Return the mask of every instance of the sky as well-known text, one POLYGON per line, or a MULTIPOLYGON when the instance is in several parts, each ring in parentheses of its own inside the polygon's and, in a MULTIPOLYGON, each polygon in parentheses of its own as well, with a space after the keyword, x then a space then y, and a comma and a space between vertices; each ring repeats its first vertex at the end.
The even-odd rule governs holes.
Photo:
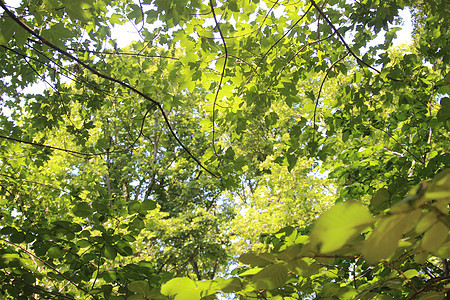
POLYGON ((408 43, 410 43, 412 39, 412 24, 411 13, 409 9, 404 9, 402 10, 401 10, 399 15, 403 20, 404 24, 403 22, 402 30, 398 32, 397 33, 397 37, 398 38, 393 41, 393 46, 397 46, 401 44, 408 43))

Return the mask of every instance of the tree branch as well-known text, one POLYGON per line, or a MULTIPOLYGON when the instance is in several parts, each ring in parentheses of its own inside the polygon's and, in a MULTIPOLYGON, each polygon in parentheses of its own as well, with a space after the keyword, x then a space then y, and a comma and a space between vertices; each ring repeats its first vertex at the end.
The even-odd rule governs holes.
MULTIPOLYGON (((43 38, 42 36, 37 33, 21 20, 14 15, 6 6, 2 0, 0 0, 0 5, 5 11, 8 16, 20 26, 32 35, 38 39, 44 44, 60 53, 65 56, 75 61, 95 75, 106 80, 113 82, 137 94, 157 106, 157 107, 161 113, 170 132, 177 142, 189 155, 196 163, 211 175, 217 178, 219 178, 216 174, 212 172, 203 165, 190 151, 181 141, 176 134, 171 126, 167 115, 163 109, 161 104, 147 95, 135 88, 129 84, 120 80, 113 78, 100 72, 93 67, 90 66, 78 58, 43 38)), ((67 152, 70 150, 64 150, 67 152)))
POLYGON ((334 67, 334 66, 346 57, 347 57, 349 53, 347 52, 344 56, 337 60, 328 68, 326 73, 321 83, 317 98, 316 99, 314 108, 313 119, 313 139, 312 137, 313 143, 315 139, 316 123, 316 115, 317 109, 319 102, 320 97, 323 87, 324 84, 330 72, 334 67))
POLYGON ((213 104, 212 119, 212 139, 213 149, 216 156, 217 156, 217 154, 215 146, 215 109, 219 94, 223 80, 224 76, 225 76, 226 66, 228 58, 228 51, 224 37, 219 25, 215 12, 212 0, 210 0, 210 5, 213 16, 216 26, 218 30, 224 46, 224 63, 221 76, 220 79, 216 92, 215 97, 213 104))
POLYGON ((166 56, 150 55, 138 53, 124 52, 117 52, 99 51, 87 50, 83 49, 67 48, 67 50, 73 51, 75 52, 88 53, 104 55, 121 56, 134 56, 148 58, 161 58, 175 60, 180 60, 178 59, 179 58, 166 56))
POLYGON ((38 260, 46 266, 54 271, 59 275, 66 280, 71 284, 75 286, 78 290, 82 291, 87 295, 85 296, 89 295, 95 299, 99 299, 93 295, 90 295, 88 291, 80 286, 78 285, 59 271, 54 267, 39 257, 32 253, 26 249, 16 244, 11 242, 8 240, 1 238, 0 239, 1 240, 11 245, 20 249, 24 252, 38 260))
MULTIPOLYGON (((314 0, 310 0, 312 4, 323 18, 329 25, 338 36, 342 43, 351 55, 360 63, 364 65, 370 69, 380 74, 381 72, 364 61, 356 55, 347 43, 344 38, 339 32, 334 25, 323 11, 316 3, 314 0)), ((401 80, 389 77, 386 78, 388 78, 395 81, 401 81, 401 80)))

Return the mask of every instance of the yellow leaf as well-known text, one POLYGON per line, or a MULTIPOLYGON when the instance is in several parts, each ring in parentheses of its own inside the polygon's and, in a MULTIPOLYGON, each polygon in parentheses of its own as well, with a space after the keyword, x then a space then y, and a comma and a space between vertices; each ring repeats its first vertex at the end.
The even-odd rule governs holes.
POLYGON ((194 281, 188 278, 173 278, 161 287, 161 293, 164 295, 175 295, 174 299, 179 300, 196 300, 201 298, 201 290, 197 286, 194 281))
POLYGON ((431 183, 430 187, 426 190, 425 197, 428 199, 436 199, 434 200, 442 199, 446 199, 448 200, 450 196, 450 169, 446 169, 437 175, 435 177, 431 183))

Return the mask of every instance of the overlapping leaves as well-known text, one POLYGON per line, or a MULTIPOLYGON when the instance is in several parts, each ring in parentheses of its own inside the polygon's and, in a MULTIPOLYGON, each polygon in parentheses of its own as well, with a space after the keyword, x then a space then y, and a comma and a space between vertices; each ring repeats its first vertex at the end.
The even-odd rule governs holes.
MULTIPOLYGON (((365 299, 376 299, 382 294, 396 297, 410 295, 420 296, 424 299, 432 295, 442 300, 446 292, 441 287, 449 282, 444 277, 442 282, 438 282, 434 285, 428 285, 423 281, 410 279, 417 276, 422 277, 418 263, 427 259, 440 258, 444 260, 450 256, 450 248, 448 216, 448 207, 450 203, 450 170, 439 173, 431 182, 424 182, 400 203, 385 211, 383 215, 373 218, 366 207, 356 203, 345 203, 339 204, 322 214, 315 223, 310 235, 309 242, 294 244, 279 252, 265 253, 248 253, 241 256, 239 261, 252 267, 233 278, 240 281, 243 287, 238 291, 248 297, 264 295, 264 297, 289 296, 289 287, 293 287, 295 291, 305 293, 311 285, 310 290, 321 291, 320 295, 325 295, 347 299, 364 295, 365 299), (335 272, 346 265, 354 269, 346 271, 359 278, 341 281, 339 288, 328 282, 322 288, 307 279, 314 277, 316 281, 325 283, 336 277, 335 272), (403 290, 390 288, 394 277, 392 272, 398 276, 396 280, 403 290), (376 279, 367 275, 377 269, 384 270, 376 279), (424 291, 424 285, 428 291, 436 291, 429 294, 424 291), (386 292, 376 292, 382 289, 386 292)), ((182 299, 183 288, 175 286, 176 278, 162 288, 162 294, 175 295, 175 299, 182 299)), ((213 287, 204 286, 204 293, 226 291, 217 286, 213 287)), ((199 299, 204 296, 199 289, 194 299, 199 299)), ((198 289, 195 282, 189 283, 198 289)))

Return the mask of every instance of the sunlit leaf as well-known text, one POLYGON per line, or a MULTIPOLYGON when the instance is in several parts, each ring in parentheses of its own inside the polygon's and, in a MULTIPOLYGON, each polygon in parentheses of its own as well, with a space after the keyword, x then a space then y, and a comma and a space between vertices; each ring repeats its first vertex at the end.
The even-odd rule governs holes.
POLYGON ((365 227, 373 223, 374 219, 367 208, 362 205, 355 203, 343 203, 335 206, 328 211, 322 214, 320 218, 317 220, 311 233, 311 242, 315 244, 320 244, 320 251, 323 253, 331 252, 340 249, 351 238, 360 232, 365 227))
POLYGON ((180 300, 186 300, 190 299, 195 300, 201 298, 201 290, 197 288, 195 282, 188 278, 175 278, 164 284, 161 288, 161 293, 165 295, 175 295, 174 299, 180 300))

